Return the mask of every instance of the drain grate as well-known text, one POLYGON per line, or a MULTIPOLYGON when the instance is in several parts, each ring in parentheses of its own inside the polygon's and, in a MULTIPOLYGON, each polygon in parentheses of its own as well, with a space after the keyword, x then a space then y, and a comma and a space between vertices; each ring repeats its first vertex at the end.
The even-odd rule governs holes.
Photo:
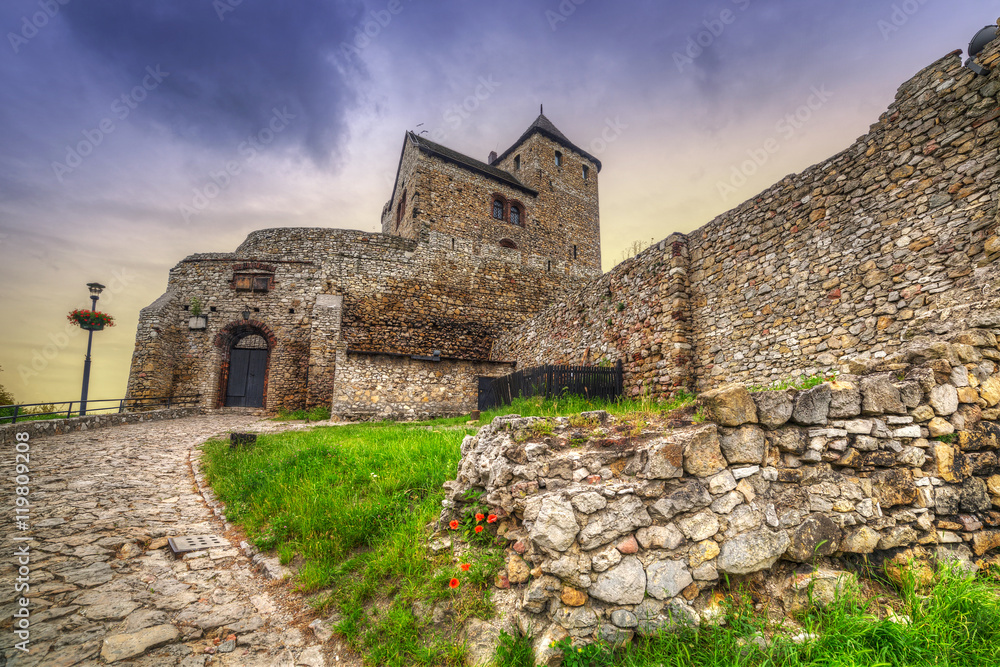
POLYGON ((170 547, 175 554, 217 547, 226 547, 230 545, 226 540, 213 535, 199 535, 193 536, 172 537, 168 538, 168 543, 170 547))

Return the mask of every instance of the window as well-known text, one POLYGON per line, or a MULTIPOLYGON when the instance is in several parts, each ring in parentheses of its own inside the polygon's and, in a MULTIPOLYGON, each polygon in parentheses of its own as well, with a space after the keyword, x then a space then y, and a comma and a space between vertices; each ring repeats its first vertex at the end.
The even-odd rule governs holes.
POLYGON ((521 226, 521 212, 519 206, 515 205, 511 205, 510 210, 510 214, 509 219, 510 223, 516 225, 521 226))
POLYGON ((507 248, 517 250, 518 248, 517 244, 513 240, 506 238, 500 240, 499 245, 504 248, 507 248))
POLYGON ((272 277, 267 275, 237 274, 233 278, 233 285, 234 289, 243 291, 266 292, 270 290, 272 286, 272 277))
POLYGON ((584 180, 588 180, 589 176, 589 167, 583 164, 582 169, 582 175, 584 180))
POLYGON ((504 220, 504 208, 505 208, 503 200, 498 197, 494 197, 492 205, 492 214, 493 218, 500 220, 504 220))
POLYGON ((514 159, 514 169, 516 170, 520 170, 520 166, 521 162, 520 155, 516 155, 514 159))
POLYGON ((404 217, 406 204, 407 194, 405 188, 403 192, 397 207, 396 216, 396 220, 395 229, 398 230, 402 219, 404 217))
POLYGON ((578 255, 577 250, 577 245, 573 245, 573 258, 576 259, 578 255))
POLYGON ((562 167, 563 163, 562 157, 562 153, 556 150, 555 155, 555 163, 557 167, 562 167))

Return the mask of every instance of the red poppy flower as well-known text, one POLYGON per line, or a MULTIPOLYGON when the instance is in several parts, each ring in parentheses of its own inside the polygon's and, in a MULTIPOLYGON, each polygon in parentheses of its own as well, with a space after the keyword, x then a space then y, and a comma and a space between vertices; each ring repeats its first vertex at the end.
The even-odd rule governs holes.
POLYGON ((449 587, 453 589, 458 587, 460 583, 458 579, 456 578, 452 578, 449 583, 449 587))
POLYGON ((478 533, 482 532, 483 531, 483 527, 481 526, 476 526, 475 528, 475 532, 478 533))
POLYGON ((477 513, 475 516, 477 522, 482 521, 485 516, 485 515, 481 513, 477 513))
POLYGON ((487 522, 489 523, 493 523, 497 521, 498 517, 498 516, 494 514, 490 514, 487 518, 487 522))
POLYGON ((449 522, 449 527, 454 530, 458 529, 459 525, 459 523, 457 520, 453 520, 449 522))
POLYGON ((460 565, 462 571, 467 571, 470 569, 471 565, 468 563, 464 563, 460 565))

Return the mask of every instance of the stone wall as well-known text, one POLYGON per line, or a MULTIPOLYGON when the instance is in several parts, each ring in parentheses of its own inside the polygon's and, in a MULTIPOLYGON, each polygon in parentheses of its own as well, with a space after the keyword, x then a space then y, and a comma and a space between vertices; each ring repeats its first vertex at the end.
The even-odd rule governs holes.
POLYGON ((780 561, 801 564, 804 573, 825 559, 847 559, 856 554, 916 555, 967 560, 1000 546, 1000 477, 996 452, 1000 446, 1000 357, 995 328, 957 332, 949 341, 918 340, 859 375, 844 375, 804 391, 749 392, 741 385, 727 385, 699 397, 704 423, 692 423, 693 411, 664 417, 612 418, 602 411, 559 419, 502 417, 463 442, 457 481, 446 483, 449 497, 439 525, 444 536, 469 491, 479 491, 492 512, 501 516, 497 532, 507 543, 507 567, 498 581, 516 591, 518 624, 537 638, 536 657, 544 661, 549 643, 568 635, 587 641, 595 637, 617 642, 679 623, 698 624, 713 613, 712 590, 724 575, 743 575, 768 570, 780 561))
POLYGON ((172 408, 135 412, 104 414, 93 414, 82 417, 75 417, 64 419, 36 420, 0 425, 0 447, 14 443, 18 433, 28 433, 31 439, 97 428, 195 416, 204 413, 203 408, 172 408))
POLYGON ((891 353, 913 336, 947 329, 957 314, 984 313, 996 307, 999 267, 997 156, 1000 148, 1000 68, 1000 41, 996 40, 978 58, 991 71, 984 77, 964 68, 958 51, 935 62, 900 87, 895 100, 874 125, 848 149, 775 185, 691 233, 666 239, 495 342, 494 355, 526 364, 603 358, 625 360, 632 392, 665 395, 682 386, 701 390, 728 381, 764 383, 795 373, 833 368, 862 353, 877 359, 891 353))
POLYGON ((167 293, 141 313, 129 384, 129 397, 202 393, 207 407, 222 406, 226 387, 229 350, 233 342, 247 333, 259 334, 270 342, 265 405, 270 410, 328 404, 337 392, 337 359, 346 349, 404 355, 429 355, 439 349, 444 357, 486 361, 494 337, 501 331, 522 322, 583 277, 574 270, 549 271, 544 258, 497 247, 475 248, 466 240, 452 248, 452 237, 430 231, 421 242, 395 236, 335 229, 271 229, 253 232, 235 253, 196 254, 181 261, 170 273, 167 293), (269 279, 268 291, 237 290, 236 275, 254 274, 269 279), (201 298, 207 318, 206 329, 189 328, 191 297, 201 298))
POLYGON ((413 359, 409 356, 359 353, 347 351, 338 367, 338 380, 333 399, 332 413, 337 417, 355 419, 419 419, 466 414, 477 408, 478 376, 496 377, 512 372, 511 364, 451 359, 436 361, 413 359))

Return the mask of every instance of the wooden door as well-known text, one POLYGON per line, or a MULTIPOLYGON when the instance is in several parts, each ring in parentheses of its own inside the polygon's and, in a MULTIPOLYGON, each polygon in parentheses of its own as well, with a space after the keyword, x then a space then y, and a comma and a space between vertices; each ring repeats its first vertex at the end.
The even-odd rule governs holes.
POLYGON ((225 405, 240 407, 264 407, 264 388, 267 365, 267 350, 255 349, 241 349, 235 348, 231 350, 228 383, 225 405))

